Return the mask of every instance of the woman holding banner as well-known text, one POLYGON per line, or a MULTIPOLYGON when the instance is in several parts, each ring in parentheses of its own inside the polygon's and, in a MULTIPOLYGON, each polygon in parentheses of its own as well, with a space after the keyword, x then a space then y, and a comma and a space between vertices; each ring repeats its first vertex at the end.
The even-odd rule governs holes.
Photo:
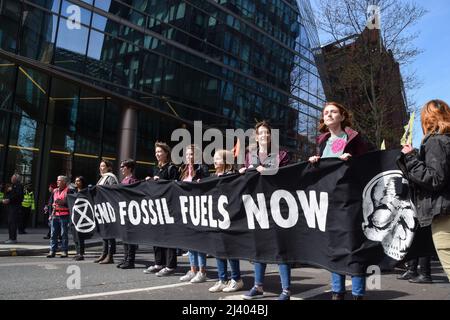
MULTIPOLYGON (((368 147, 360 134, 352 129, 352 116, 342 105, 335 102, 326 102, 319 124, 319 130, 322 134, 318 137, 317 142, 319 149, 319 154, 309 158, 309 163, 316 163, 322 158, 339 158, 344 161, 348 160, 353 156, 357 156, 368 152, 368 147)), ((344 300, 345 294, 345 275, 332 272, 332 300, 344 300)), ((352 294, 354 300, 362 300, 365 293, 365 286, 366 276, 352 276, 352 294)))
POLYGON ((414 196, 413 200, 416 206, 419 222, 422 228, 431 224, 433 241, 440 261, 450 281, 450 156, 450 109, 448 104, 441 100, 436 99, 426 103, 421 112, 421 122, 424 135, 419 152, 410 145, 403 145, 402 155, 398 162, 399 166, 412 186, 414 196))
MULTIPOLYGON (((254 168, 261 173, 268 169, 280 167, 287 165, 289 162, 289 157, 287 153, 281 150, 277 153, 273 153, 271 149, 271 127, 269 123, 265 121, 263 121, 256 124, 255 129, 255 134, 256 146, 255 150, 247 152, 245 159, 245 167, 240 169, 239 172, 243 173, 249 168, 254 168)), ((244 295, 241 297, 246 300, 262 298, 264 296, 263 289, 264 276, 267 264, 265 263, 255 262, 254 266, 255 274, 255 283, 252 289, 244 295)), ((282 290, 278 300, 290 300, 290 282, 291 268, 289 264, 284 263, 280 263, 279 268, 282 290)))
MULTIPOLYGON (((242 278, 241 280, 240 264, 238 259, 224 259, 216 258, 219 280, 218 282, 208 290, 213 293, 222 292, 233 292, 241 290, 244 285, 242 278), (231 281, 228 281, 227 263, 230 263, 231 273, 231 281)), ((234 163, 233 153, 227 150, 217 150, 214 155, 214 162, 215 172, 214 176, 218 177, 235 173, 234 167, 233 163, 234 163)))
MULTIPOLYGON (((80 261, 84 260, 85 248, 85 240, 89 238, 93 234, 89 234, 78 232, 75 227, 74 224, 71 224, 71 229, 73 237, 74 243, 75 241, 76 255, 72 259, 76 261, 80 261)), ((76 193, 80 193, 83 189, 87 188, 87 184, 86 180, 83 176, 79 176, 75 178, 76 193)))
MULTIPOLYGON (((165 142, 155 142, 155 156, 158 162, 158 166, 155 171, 153 177, 156 181, 160 179, 169 180, 178 180, 178 169, 171 161, 171 149, 165 142)), ((175 272, 177 265, 177 258, 176 249, 170 248, 156 247, 155 245, 154 249, 155 261, 155 265, 151 266, 143 271, 148 274, 153 273, 160 277, 167 276, 175 272)))
MULTIPOLYGON (((114 185, 119 183, 117 177, 112 173, 113 167, 112 163, 108 160, 102 159, 99 166, 99 169, 101 177, 97 183, 98 186, 107 185, 114 185)), ((103 239, 103 251, 101 256, 94 261, 95 263, 104 264, 110 264, 114 263, 113 256, 116 252, 116 240, 113 238, 109 239, 103 239)))
MULTIPOLYGON (((209 176, 208 166, 201 164, 202 155, 200 149, 195 145, 188 145, 185 150, 185 164, 180 167, 180 180, 188 182, 196 182, 199 180, 209 176)), ((207 280, 206 271, 206 266, 207 258, 205 253, 189 250, 188 254, 190 263, 190 269, 184 276, 180 277, 180 281, 184 282, 199 283, 205 282, 207 280)))
MULTIPOLYGON (((117 265, 117 268, 124 269, 135 269, 135 257, 138 246, 137 244, 127 243, 128 242, 123 242, 124 255, 124 259, 117 265)), ((128 185, 136 183, 139 181, 135 176, 134 173, 136 165, 136 161, 132 159, 128 159, 126 160, 122 160, 120 166, 121 173, 123 177, 121 184, 124 185, 128 185)))

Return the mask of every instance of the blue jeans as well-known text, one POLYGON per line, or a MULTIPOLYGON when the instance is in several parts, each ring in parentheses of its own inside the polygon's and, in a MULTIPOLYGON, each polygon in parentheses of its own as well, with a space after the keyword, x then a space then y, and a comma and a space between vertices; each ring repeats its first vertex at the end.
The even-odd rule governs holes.
POLYGON ((206 254, 190 250, 189 253, 189 257, 190 265, 191 267, 204 268, 206 267, 206 254))
POLYGON ((231 269, 231 278, 236 281, 240 280, 241 276, 240 269, 240 264, 239 260, 235 259, 228 259, 230 260, 216 258, 217 263, 218 275, 219 279, 222 281, 228 281, 227 261, 228 262, 229 262, 231 269))
MULTIPOLYGON (((291 278, 291 269, 289 265, 287 264, 279 264, 279 270, 282 288, 284 290, 289 290, 290 286, 291 278)), ((264 277, 267 264, 263 263, 255 262, 254 266, 255 274, 255 285, 259 286, 263 286, 264 281, 264 277)))
MULTIPOLYGON (((363 296, 365 293, 365 287, 366 277, 364 276, 352 276, 352 295, 357 296, 363 296)), ((332 292, 337 293, 344 293, 345 291, 345 275, 343 275, 336 273, 332 273, 332 292)))
POLYGON ((69 215, 65 216, 56 216, 52 217, 51 222, 51 232, 50 247, 50 251, 56 252, 58 248, 58 235, 61 234, 62 243, 61 246, 62 251, 68 251, 68 233, 70 220, 69 219, 69 215))

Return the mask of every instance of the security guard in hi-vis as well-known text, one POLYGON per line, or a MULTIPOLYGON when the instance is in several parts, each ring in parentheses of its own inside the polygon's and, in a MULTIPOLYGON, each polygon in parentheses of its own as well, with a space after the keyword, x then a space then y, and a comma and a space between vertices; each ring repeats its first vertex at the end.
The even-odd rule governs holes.
POLYGON ((35 205, 34 194, 32 190, 31 185, 26 185, 24 188, 24 197, 22 203, 21 213, 21 217, 18 226, 19 234, 27 234, 26 229, 27 223, 30 218, 31 214, 32 213, 30 212, 35 210, 35 205))

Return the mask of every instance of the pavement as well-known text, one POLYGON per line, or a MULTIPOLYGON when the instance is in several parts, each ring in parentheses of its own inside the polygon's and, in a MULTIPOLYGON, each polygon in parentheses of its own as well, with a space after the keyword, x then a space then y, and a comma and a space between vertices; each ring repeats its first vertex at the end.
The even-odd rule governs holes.
MULTIPOLYGON (((0 229, 0 257, 11 256, 34 256, 49 253, 50 240, 42 238, 47 234, 48 228, 30 228, 26 230, 27 234, 17 234, 17 244, 3 244, 8 238, 8 229, 0 229)), ((102 244, 102 239, 97 236, 91 239, 85 240, 86 248, 98 246, 102 244)), ((70 233, 69 236, 69 251, 75 250, 75 246, 70 233)))

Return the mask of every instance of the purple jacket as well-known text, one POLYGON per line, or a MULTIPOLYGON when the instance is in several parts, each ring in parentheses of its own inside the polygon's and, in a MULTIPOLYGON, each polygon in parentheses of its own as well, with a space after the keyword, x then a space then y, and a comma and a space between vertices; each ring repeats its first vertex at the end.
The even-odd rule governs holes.
MULTIPOLYGON (((368 152, 368 147, 367 143, 363 140, 362 136, 356 131, 349 127, 344 128, 348 138, 346 145, 344 149, 344 153, 348 153, 354 156, 358 156, 368 152)), ((319 155, 322 155, 326 145, 326 142, 331 135, 330 131, 320 135, 317 139, 317 144, 319 148, 319 155)))
POLYGON ((139 181, 136 177, 135 178, 133 174, 132 176, 125 178, 122 180, 121 184, 126 185, 135 183, 139 181))

